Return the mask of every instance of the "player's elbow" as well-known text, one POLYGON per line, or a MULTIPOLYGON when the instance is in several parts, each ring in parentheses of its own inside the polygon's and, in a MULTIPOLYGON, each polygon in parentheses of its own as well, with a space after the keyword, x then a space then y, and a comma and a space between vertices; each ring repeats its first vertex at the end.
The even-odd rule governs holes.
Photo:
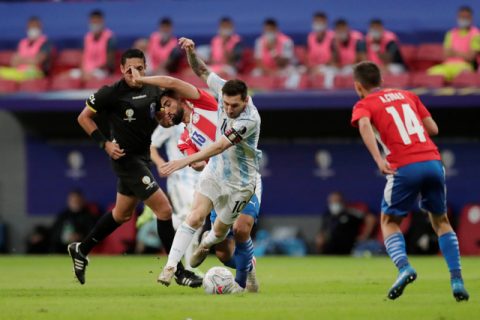
POLYGON ((430 136, 435 136, 439 134, 439 131, 438 126, 434 125, 436 126, 432 126, 428 128, 427 127, 427 131, 429 135, 430 136))

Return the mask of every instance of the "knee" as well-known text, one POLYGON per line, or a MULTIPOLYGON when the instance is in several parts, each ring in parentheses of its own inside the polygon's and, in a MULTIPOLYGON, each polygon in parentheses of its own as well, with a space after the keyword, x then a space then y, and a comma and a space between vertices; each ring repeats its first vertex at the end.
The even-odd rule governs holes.
POLYGON ((203 216, 197 212, 196 211, 192 211, 187 217, 186 220, 185 220, 188 225, 195 229, 202 227, 204 220, 203 216))
POLYGON ((244 242, 248 240, 250 238, 251 226, 248 224, 235 224, 233 227, 234 236, 236 241, 244 242))
POLYGON ((229 261, 231 257, 231 255, 229 253, 222 250, 216 250, 216 252, 215 252, 218 259, 223 263, 225 263, 229 261))
POLYGON ((170 220, 172 216, 172 208, 170 204, 166 203, 160 207, 153 209, 152 207, 152 210, 158 219, 163 220, 170 220))
POLYGON ((125 223, 129 221, 133 215, 133 211, 125 211, 121 212, 120 210, 115 210, 115 208, 112 212, 112 215, 116 223, 122 224, 125 223))

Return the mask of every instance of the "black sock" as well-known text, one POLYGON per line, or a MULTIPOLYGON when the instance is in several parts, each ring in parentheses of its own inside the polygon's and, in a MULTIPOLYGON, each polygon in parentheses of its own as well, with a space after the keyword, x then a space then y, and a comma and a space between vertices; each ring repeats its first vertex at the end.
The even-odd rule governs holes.
MULTIPOLYGON (((173 227, 172 219, 166 220, 161 220, 157 219, 157 231, 163 245, 167 253, 167 255, 170 251, 173 241, 175 235, 175 231, 173 227)), ((177 266, 177 271, 180 270, 185 270, 183 265, 180 261, 177 266)))
POLYGON ((95 246, 109 235, 121 225, 116 222, 113 217, 112 212, 108 212, 101 217, 96 224, 92 230, 88 235, 82 242, 79 247, 80 251, 83 255, 87 256, 95 246))

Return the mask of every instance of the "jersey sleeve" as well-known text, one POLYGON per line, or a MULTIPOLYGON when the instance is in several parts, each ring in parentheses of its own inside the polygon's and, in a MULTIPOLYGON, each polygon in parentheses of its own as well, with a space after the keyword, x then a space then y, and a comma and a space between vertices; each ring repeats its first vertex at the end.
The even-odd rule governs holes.
POLYGON ((152 146, 159 148, 171 137, 174 130, 174 128, 163 128, 163 127, 159 125, 154 131, 151 138, 152 143, 151 141, 152 146))
POLYGON ((99 90, 95 93, 91 95, 90 96, 86 101, 86 106, 90 109, 96 113, 99 112, 103 112, 107 110, 111 96, 112 89, 108 86, 104 86, 99 90))
POLYGON ((209 88, 213 91, 215 95, 221 96, 221 90, 226 82, 227 81, 223 79, 213 72, 211 72, 208 77, 207 80, 207 84, 209 88))
POLYGON ((217 111, 218 109, 218 104, 215 98, 205 91, 197 88, 198 91, 200 95, 201 96, 197 99, 185 99, 193 104, 194 104, 195 108, 197 108, 212 111, 217 111))
POLYGON ((188 131, 187 128, 185 128, 178 142, 177 146, 180 151, 183 154, 187 156, 191 155, 198 152, 199 151, 191 139, 188 131))
POLYGON ((409 93, 409 94, 411 98, 415 103, 416 108, 420 119, 424 119, 428 117, 432 117, 430 113, 417 95, 410 92, 409 93))
POLYGON ((250 136, 255 133, 257 126, 257 122, 253 119, 249 119, 244 117, 242 118, 236 119, 233 123, 231 128, 225 131, 224 135, 233 145, 237 144, 250 136))
POLYGON ((364 117, 368 117, 370 120, 371 116, 371 113, 369 109, 361 102, 360 102, 355 105, 353 109, 351 121, 351 125, 355 127, 358 127, 358 120, 359 120, 364 117))

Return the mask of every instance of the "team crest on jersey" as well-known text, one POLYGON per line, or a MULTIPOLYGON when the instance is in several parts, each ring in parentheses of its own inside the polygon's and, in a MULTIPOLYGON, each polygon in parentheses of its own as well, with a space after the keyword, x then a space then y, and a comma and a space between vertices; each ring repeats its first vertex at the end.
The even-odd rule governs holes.
POLYGON ((136 118, 133 118, 134 112, 134 110, 130 108, 125 111, 126 118, 122 119, 129 122, 136 120, 136 118))
POLYGON ((192 120, 193 124, 197 124, 200 119, 200 115, 197 113, 193 113, 192 120))
POLYGON ((147 190, 153 187, 154 187, 155 183, 155 181, 152 181, 150 177, 148 176, 144 176, 142 179, 142 183, 146 185, 147 186, 146 189, 147 190))

